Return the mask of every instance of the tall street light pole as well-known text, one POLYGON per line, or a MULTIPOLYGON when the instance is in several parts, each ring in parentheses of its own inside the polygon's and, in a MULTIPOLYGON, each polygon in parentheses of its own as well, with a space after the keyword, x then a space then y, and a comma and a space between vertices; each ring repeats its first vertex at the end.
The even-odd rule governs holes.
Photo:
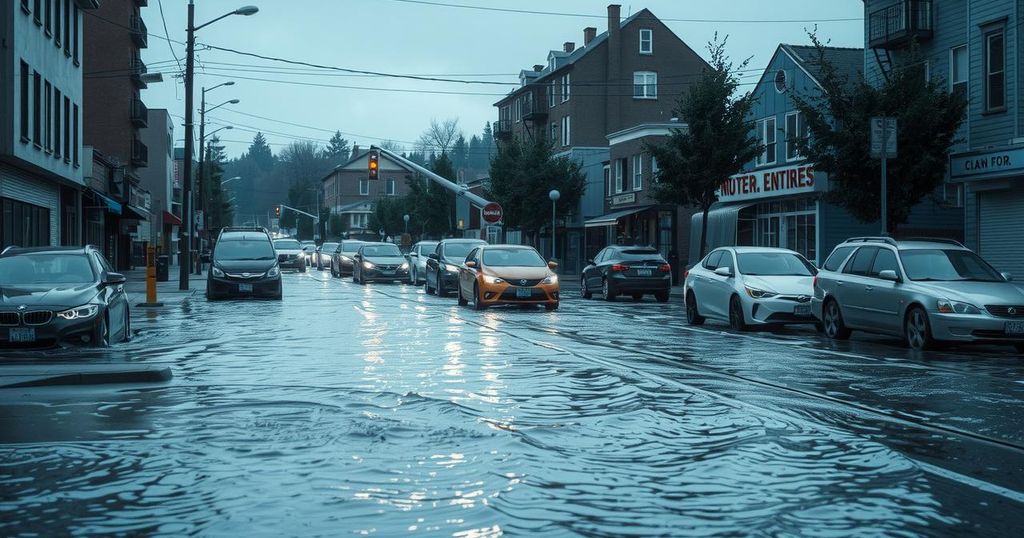
MULTIPOLYGON (((198 179, 198 202, 200 213, 202 217, 202 230, 207 231, 209 228, 210 217, 207 205, 207 201, 205 185, 205 171, 206 155, 209 151, 205 139, 205 124, 201 108, 200 145, 199 176, 198 179)), ((201 275, 203 263, 202 256, 205 252, 205 247, 200 236, 198 239, 200 251, 196 265, 195 275, 201 275)), ((211 138, 216 133, 220 131, 233 129, 233 126, 228 125, 215 130, 210 134, 211 138)), ((196 224, 198 229, 198 217, 196 224)))
POLYGON ((549 193, 549 197, 552 202, 552 224, 551 237, 552 241, 551 252, 551 259, 555 259, 556 255, 556 204, 560 197, 560 192, 557 190, 551 190, 549 193))
POLYGON ((194 0, 189 0, 187 12, 187 28, 185 86, 185 160, 183 170, 184 183, 182 196, 183 208, 182 212, 186 219, 183 226, 185 235, 181 242, 179 262, 180 269, 179 278, 179 289, 185 291, 189 290, 189 280, 191 264, 191 248, 193 216, 191 203, 193 174, 192 161, 194 149, 193 134, 193 111, 194 101, 193 97, 195 32, 206 26, 231 15, 238 15, 249 16, 258 12, 258 8, 254 6, 244 6, 201 25, 196 26, 194 22, 194 0))

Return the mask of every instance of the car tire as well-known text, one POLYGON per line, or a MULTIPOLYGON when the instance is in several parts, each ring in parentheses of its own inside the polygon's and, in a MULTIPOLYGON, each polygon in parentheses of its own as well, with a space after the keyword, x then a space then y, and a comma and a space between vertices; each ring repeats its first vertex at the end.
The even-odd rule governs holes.
POLYGON ((697 326, 705 324, 706 319, 699 314, 698 304, 694 293, 691 291, 687 293, 685 301, 687 323, 690 325, 697 326))
POLYGON ((105 312, 101 317, 99 323, 94 332, 93 339, 93 345, 96 347, 108 347, 109 343, 110 335, 108 319, 105 312))
POLYGON ((307 267, 305 262, 304 262, 300 264, 299 268, 299 272, 302 273, 306 273, 306 267, 307 267))
POLYGON ((463 297, 462 290, 461 285, 460 285, 457 290, 457 301, 459 306, 467 306, 468 304, 468 300, 463 297))
POLYGON ((908 311, 904 323, 904 335, 906 344, 913 350, 922 351, 929 350, 935 347, 935 342, 932 336, 930 325, 927 314, 924 309, 918 306, 913 306, 908 311))
POLYGON ((552 303, 546 304, 544 306, 546 311, 554 311, 558 309, 559 308, 559 304, 557 301, 556 303, 552 303))
POLYGON ((447 291, 444 286, 443 278, 439 274, 437 279, 436 294, 440 297, 447 297, 447 291))
POLYGON ((729 323, 731 328, 736 331, 743 331, 747 330, 748 326, 745 321, 745 315, 742 307, 742 303, 739 297, 734 295, 730 300, 729 307, 729 323))
POLYGON ((126 343, 131 341, 132 337, 131 332, 131 327, 130 308, 126 306, 125 310, 124 325, 124 333, 122 341, 126 343))
POLYGON ((592 295, 587 286, 586 279, 585 277, 581 277, 580 285, 581 293, 581 297, 584 299, 591 299, 592 295))
POLYGON ((430 285, 429 280, 429 274, 425 277, 424 282, 424 289, 425 293, 429 295, 433 295, 435 291, 434 290, 430 285))
POLYGON ((602 295, 605 301, 611 302, 615 301, 616 295, 611 289, 610 285, 607 279, 602 279, 602 295))
POLYGON ((663 292, 656 292, 654 295, 657 302, 661 303, 665 303, 669 301, 670 297, 670 292, 665 291, 663 292))
POLYGON ((483 303, 481 299, 478 283, 477 285, 475 282, 473 292, 473 305, 474 309, 479 311, 487 309, 487 304, 483 303))
POLYGON ((643 294, 641 293, 635 293, 631 294, 633 301, 638 302, 642 300, 643 298, 643 294))
POLYGON ((837 301, 833 299, 828 299, 823 307, 822 318, 822 324, 824 328, 824 332, 827 337, 834 340, 846 340, 850 338, 851 330, 846 327, 843 319, 840 307, 837 301))
POLYGON ((1019 355, 1024 356, 1024 343, 1018 343, 1020 344, 1015 344, 1015 348, 1017 352, 1019 355))

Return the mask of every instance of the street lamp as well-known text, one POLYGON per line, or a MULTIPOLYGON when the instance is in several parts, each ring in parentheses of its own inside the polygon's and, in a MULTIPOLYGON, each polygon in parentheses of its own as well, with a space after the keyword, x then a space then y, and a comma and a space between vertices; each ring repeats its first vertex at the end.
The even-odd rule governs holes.
MULTIPOLYGON (((199 175, 198 180, 199 192, 198 201, 199 209, 204 218, 203 230, 208 230, 207 222, 208 212, 205 193, 205 164, 207 151, 205 147, 205 115, 207 111, 205 104, 205 95, 207 92, 222 86, 234 86, 234 81, 228 81, 209 88, 203 88, 201 92, 200 123, 200 140, 199 175)), ((224 102, 210 109, 213 110, 227 104, 236 104, 240 102, 237 98, 224 102)), ((196 267, 195 275, 202 275, 202 256, 200 256, 196 267)), ((214 131, 215 132, 225 129, 232 129, 230 125, 214 131)), ((200 238, 200 251, 205 250, 200 238)))
POLYGON ((194 0, 189 0, 187 18, 186 67, 184 80, 185 84, 185 145, 184 149, 185 159, 183 170, 184 183, 182 196, 183 206, 183 216, 187 216, 184 224, 182 247, 180 252, 179 263, 180 267, 179 280, 179 289, 185 291, 189 290, 189 281, 191 258, 191 236, 193 220, 191 198, 191 185, 193 177, 192 165, 193 145, 193 105, 195 32, 219 20, 232 15, 250 16, 258 12, 258 8, 254 6, 244 6, 198 26, 194 23, 194 0))
POLYGON ((241 178, 241 176, 234 176, 234 177, 224 180, 223 180, 221 184, 222 186, 234 180, 242 179, 241 178))
POLYGON ((556 203, 560 197, 560 192, 557 190, 551 190, 549 193, 549 197, 552 202, 552 224, 551 237, 552 241, 551 252, 551 259, 555 259, 556 255, 556 224, 555 226, 556 218, 556 203))
POLYGON ((405 233, 408 234, 408 224, 410 219, 410 215, 404 213, 403 218, 403 219, 405 227, 405 233))

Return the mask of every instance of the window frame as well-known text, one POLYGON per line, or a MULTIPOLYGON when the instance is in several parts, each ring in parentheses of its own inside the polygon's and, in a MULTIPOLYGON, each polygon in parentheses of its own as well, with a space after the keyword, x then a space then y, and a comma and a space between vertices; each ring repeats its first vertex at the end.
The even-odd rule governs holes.
POLYGON ((37 26, 43 26, 42 15, 42 5, 41 0, 34 0, 32 12, 34 21, 37 26))
POLYGON ((393 178, 387 178, 385 185, 385 194, 389 196, 395 196, 397 193, 397 181, 393 178))
POLYGON ((777 147, 776 118, 774 115, 757 120, 758 136, 764 148, 757 160, 757 166, 776 165, 778 156, 777 147), (772 141, 768 143, 768 135, 771 134, 772 141), (771 129, 767 128, 770 121, 771 129))
POLYGON ((62 92, 55 86, 53 88, 53 118, 51 127, 52 131, 52 146, 54 157, 59 159, 62 155, 62 115, 61 108, 63 100, 62 92))
POLYGON ((970 61, 968 48, 966 44, 962 44, 950 48, 950 85, 949 92, 953 93, 957 92, 959 84, 962 89, 962 95, 966 96, 968 91, 970 75, 970 61), (957 51, 962 51, 963 56, 966 61, 964 67, 964 71, 962 80, 957 79, 958 70, 957 59, 957 51))
POLYGON ((903 272, 901 267, 899 254, 892 249, 883 247, 878 247, 867 274, 863 276, 875 279, 881 279, 880 274, 881 270, 876 272, 876 265, 882 252, 887 252, 892 255, 895 262, 895 270, 898 277, 902 279, 903 272))
POLYGON ((71 144, 72 137, 71 132, 71 119, 70 121, 71 110, 70 97, 66 95, 64 97, 63 119, 64 143, 64 163, 70 163, 72 155, 71 144))
POLYGON ((983 35, 984 96, 983 102, 985 113, 997 113, 1007 111, 1006 89, 1007 85, 1006 74, 1006 47, 1007 43, 1005 27, 999 26, 985 31, 983 35), (998 37, 1001 41, 1001 65, 999 71, 992 71, 992 39, 998 37), (1001 102, 994 107, 991 101, 992 93, 992 76, 1000 76, 1002 89, 1000 97, 1001 102))
POLYGON ((653 55, 653 29, 647 28, 641 28, 639 31, 639 54, 644 55, 653 55), (647 50, 644 49, 645 42, 648 44, 647 50), (647 39, 645 41, 645 31, 647 35, 647 39))
POLYGON ((807 125, 804 115, 799 111, 793 111, 785 113, 785 142, 786 162, 798 161, 806 157, 800 153, 797 141, 806 139, 808 135, 807 125), (795 127, 796 134, 790 133, 790 127, 789 122, 791 117, 795 117, 795 127))
POLYGON ((631 186, 633 191, 640 191, 643 187, 643 179, 642 154, 636 154, 632 156, 632 163, 633 169, 631 174, 632 178, 631 186))
POLYGON ((564 148, 571 145, 571 116, 566 115, 562 117, 561 126, 561 138, 562 136, 561 144, 564 148))
POLYGON ((633 100, 657 100, 658 96, 657 85, 657 72, 653 71, 633 71, 633 100), (642 92, 638 96, 638 89, 642 88, 642 92), (653 89, 652 93, 648 93, 648 89, 653 89), (642 81, 638 84, 638 78, 642 81))
POLYGON ((841 273, 856 276, 867 277, 874 263, 874 260, 880 247, 876 245, 865 246, 858 247, 856 251, 851 254, 846 261, 842 269, 841 273), (864 273, 854 272, 853 266, 861 252, 865 252, 870 258, 867 263, 864 273))
POLYGON ((551 141, 556 144, 560 142, 559 139, 559 125, 555 122, 551 122, 550 127, 550 133, 551 141))
POLYGON ((52 136, 51 132, 53 111, 52 106, 53 87, 49 80, 44 79, 44 89, 43 106, 42 133, 44 138, 43 145, 45 153, 52 153, 52 136))
POLYGON ((42 107, 41 103, 42 97, 42 75, 37 71, 33 70, 32 85, 32 94, 33 98, 32 111, 32 137, 33 145, 38 149, 42 148, 41 132, 42 122, 42 107))
POLYGON ((64 45, 63 45, 65 56, 71 57, 71 36, 72 0, 64 0, 64 45))
POLYGON ((555 107, 557 103, 555 98, 556 96, 556 81, 553 77, 547 85, 547 95, 549 108, 555 107))
POLYGON ((615 164, 613 177, 614 187, 614 194, 619 194, 625 191, 625 168, 624 159, 615 159, 615 164))
POLYGON ((359 191, 359 196, 369 196, 369 178, 361 178, 358 185, 359 191), (365 190, 364 188, 365 185, 365 190))
POLYGON ((54 44, 56 48, 60 49, 63 43, 62 34, 64 26, 62 16, 62 0, 53 0, 54 8, 54 17, 53 32, 54 44))
POLYGON ((565 73, 561 78, 561 104, 570 101, 571 81, 571 73, 565 73))
POLYGON ((80 167, 80 145, 79 140, 80 118, 80 110, 78 104, 73 104, 73 112, 72 117, 73 121, 72 132, 73 142, 72 146, 73 156, 73 166, 76 168, 80 167))
POLYGON ((20 89, 20 108, 19 112, 20 124, 20 139, 22 143, 28 143, 31 139, 31 131, 30 127, 31 123, 31 110, 30 94, 31 88, 31 70, 29 66, 25 61, 21 60, 20 63, 21 72, 20 89))

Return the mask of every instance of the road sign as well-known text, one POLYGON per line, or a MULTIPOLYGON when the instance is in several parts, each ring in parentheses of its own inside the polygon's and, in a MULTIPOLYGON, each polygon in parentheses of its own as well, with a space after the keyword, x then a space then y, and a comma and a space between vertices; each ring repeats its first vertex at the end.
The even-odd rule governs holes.
POLYGON ((502 220, 503 214, 503 210, 499 203, 494 202, 490 202, 483 207, 482 212, 482 217, 485 222, 492 224, 496 223, 502 220))
POLYGON ((871 158, 893 158, 897 157, 897 119, 894 117, 870 117, 871 135, 871 158), (883 156, 883 147, 886 149, 883 156))

